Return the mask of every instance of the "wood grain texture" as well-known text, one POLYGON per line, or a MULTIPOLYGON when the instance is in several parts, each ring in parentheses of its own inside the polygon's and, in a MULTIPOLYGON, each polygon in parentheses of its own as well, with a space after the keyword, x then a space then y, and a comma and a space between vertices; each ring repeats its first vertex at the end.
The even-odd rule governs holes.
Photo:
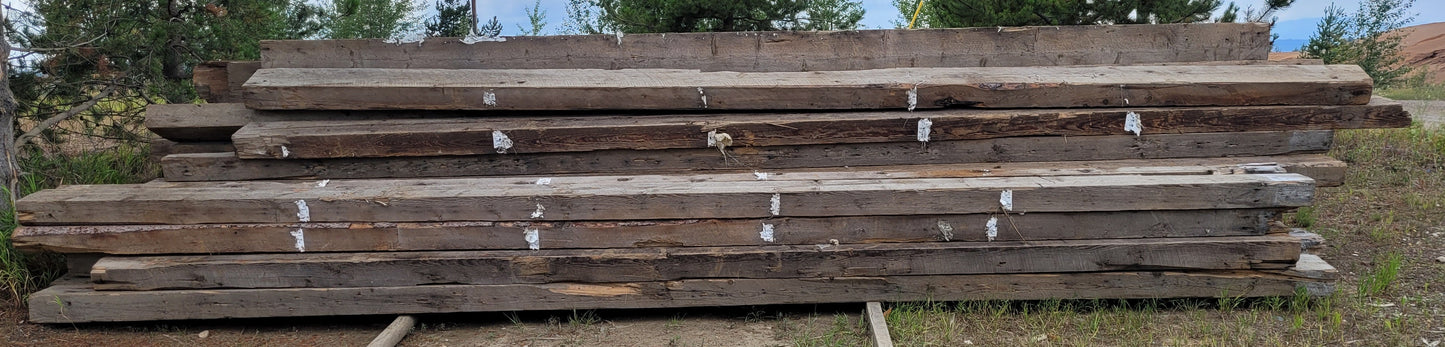
POLYGON ((177 142, 162 138, 158 138, 150 140, 150 147, 149 158, 154 162, 161 162, 165 156, 177 154, 213 153, 220 152, 234 152, 235 148, 231 142, 177 142))
POLYGON ((1230 60, 1266 60, 1270 45, 1268 26, 1256 23, 1232 24, 1187 24, 982 28, 957 29, 699 33, 557 36, 510 36, 497 41, 465 44, 456 38, 429 38, 423 43, 391 44, 381 40, 261 41, 262 59, 265 68, 430 68, 453 69, 606 69, 683 68, 710 71, 791 71, 854 70, 899 67, 939 67, 1119 64, 1230 60))
POLYGON ((1318 295, 1333 287, 1333 281, 1285 275, 1266 271, 1229 270, 1184 272, 1157 271, 1045 274, 862 277, 818 279, 698 279, 677 281, 592 284, 570 283, 491 285, 446 285, 391 287, 139 291, 94 291, 87 282, 63 281, 28 297, 29 321, 37 323, 66 323, 310 316, 516 311, 521 310, 622 309, 676 307, 699 307, 887 301, 1030 300, 1061 299, 1145 299, 1149 298, 1293 296, 1297 289, 1318 295))
POLYGON ((239 158, 321 158, 467 155, 588 151, 614 149, 642 150, 709 147, 709 133, 727 133, 736 147, 919 141, 920 136, 932 141, 969 140, 1022 136, 1062 135, 1067 136, 1111 135, 1133 135, 1124 129, 1128 113, 1138 117, 1144 133, 1186 133, 1391 127, 1408 127, 1412 117, 1397 103, 1380 98, 1369 105, 1326 106, 1281 106, 1182 108, 1000 110, 946 110, 911 112, 850 112, 846 113, 574 117, 472 118, 293 121, 252 122, 232 135, 239 158), (931 124, 927 135, 920 135, 920 122, 925 119, 931 124), (504 148, 493 147, 499 136, 512 144, 504 148))
POLYGON ((201 254, 388 251, 478 250, 527 250, 530 246, 524 237, 527 230, 537 230, 539 249, 554 249, 737 246, 896 243, 945 241, 960 242, 990 241, 985 227, 990 218, 1000 218, 1004 226, 994 241, 1158 238, 1261 235, 1272 231, 1270 223, 1278 220, 1280 210, 1268 209, 1241 210, 1143 211, 1071 213, 1031 213, 1007 216, 982 214, 968 215, 898 216, 707 220, 703 219, 611 222, 495 222, 239 224, 64 226, 27 226, 16 229, 12 240, 16 248, 71 253, 143 254, 201 254), (770 227, 769 241, 762 237, 765 223, 770 227))
POLYGON ((1253 65, 1249 66, 1139 66, 935 68, 902 68, 853 71, 784 72, 701 72, 694 70, 561 70, 557 69, 503 70, 282 68, 258 70, 245 85, 245 102, 249 108, 268 110, 505 110, 528 111, 569 110, 817 110, 878 109, 906 110, 954 107, 989 108, 1050 108, 1184 106, 1327 105, 1367 104, 1373 81, 1356 65, 1253 65))
POLYGON ((1160 239, 876 244, 870 245, 830 245, 503 251, 407 252, 104 257, 89 272, 96 290, 216 289, 223 288, 316 288, 379 287, 446 284, 589 283, 656 281, 704 278, 812 278, 878 276, 1090 272, 1134 270, 1169 270, 1284 269, 1297 262, 1300 252, 1299 240, 1285 235, 1160 239))
POLYGON ((643 220, 662 219, 808 217, 1001 213, 1000 194, 1007 189, 1013 193, 1013 212, 1071 212, 1296 207, 1309 205, 1314 191, 1314 181, 1300 174, 1275 174, 1142 176, 1138 175, 954 178, 846 179, 812 181, 694 182, 687 176, 559 177, 544 185, 524 180, 507 184, 486 184, 486 178, 334 180, 322 188, 315 182, 162 182, 134 185, 71 185, 35 193, 17 201, 17 220, 24 225, 272 223, 319 222, 371 222, 643 220))
POLYGON ((876 301, 870 301, 865 304, 865 312, 866 318, 869 324, 869 329, 874 347, 893 347, 893 342, 889 331, 885 313, 882 308, 881 303, 876 301))
POLYGON ((211 103, 233 103, 242 101, 242 85, 262 64, 258 61, 213 61, 196 65, 194 69, 192 80, 198 95, 201 99, 211 103))
POLYGON ((166 157, 162 163, 166 179, 172 181, 209 181, 296 178, 326 178, 450 177, 463 176, 674 173, 708 171, 742 171, 811 168, 970 163, 988 163, 1264 156, 1325 152, 1333 141, 1333 131, 1294 131, 1290 132, 1260 132, 1126 135, 1071 137, 1038 136, 921 143, 880 143, 728 148, 726 158, 716 149, 628 150, 610 150, 581 153, 547 153, 471 156, 278 160, 259 159, 241 160, 232 153, 181 155, 166 157))

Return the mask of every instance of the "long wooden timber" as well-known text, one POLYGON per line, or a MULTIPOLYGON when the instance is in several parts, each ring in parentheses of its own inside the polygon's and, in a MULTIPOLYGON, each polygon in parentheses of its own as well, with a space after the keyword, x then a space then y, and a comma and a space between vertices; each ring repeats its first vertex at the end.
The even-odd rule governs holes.
POLYGON ((162 161, 165 156, 176 154, 210 153, 221 152, 235 152, 235 147, 230 141, 222 142, 218 141, 202 142, 179 142, 171 141, 163 138, 151 139, 149 157, 156 162, 162 161))
POLYGON ((702 219, 610 222, 531 222, 334 223, 144 225, 58 226, 20 226, 11 239, 18 249, 74 253, 137 254, 189 254, 489 250, 615 248, 749 246, 934 242, 967 242, 1163 238, 1261 235, 1277 231, 1272 224, 1279 220, 1279 209, 1245 209, 1241 210, 1136 211, 1111 212, 944 215, 750 219, 702 219), (991 219, 998 229, 991 233, 987 227, 991 219))
POLYGON ((544 221, 629 220, 963 214, 1002 212, 1072 212, 1297 207, 1309 205, 1315 186, 1312 178, 1290 173, 1229 175, 1128 175, 1029 177, 921 178, 799 181, 761 180, 750 182, 694 182, 687 176, 629 176, 555 177, 542 184, 527 181, 486 186, 487 178, 347 180, 284 182, 160 182, 132 185, 76 185, 44 190, 17 201, 17 220, 23 225, 180 224, 237 223, 503 221, 535 220, 544 221))
POLYGON ((814 110, 879 109, 908 110, 952 107, 999 108, 1146 107, 1157 106, 1351 105, 1368 103, 1372 87, 1371 79, 1356 65, 1250 65, 1242 66, 1086 66, 955 68, 901 68, 849 71, 782 72, 708 72, 674 69, 626 70, 571 70, 565 69, 497 70, 306 68, 259 69, 244 86, 248 108, 280 110, 501 110, 524 111, 574 110, 814 110))
POLYGON ((897 165, 1066 161, 1266 156, 1326 152, 1333 140, 1333 131, 1307 131, 1121 135, 1075 137, 1049 136, 997 138, 983 140, 874 143, 760 147, 729 147, 724 149, 619 150, 495 155, 378 158, 301 159, 240 159, 233 153, 171 155, 162 160, 165 179, 175 181, 243 180, 289 178, 370 178, 523 175, 677 173, 721 170, 740 171, 897 165))
POLYGON ((1287 235, 1158 239, 931 243, 673 248, 595 249, 565 250, 203 255, 104 257, 89 272, 97 290, 218 289, 223 288, 317 288, 378 287, 445 284, 590 283, 657 281, 704 278, 800 278, 878 276, 1089 272, 1137 270, 1207 270, 1286 269, 1297 261, 1301 242, 1287 235))
POLYGON ((1233 24, 1187 24, 1032 27, 907 30, 793 31, 734 33, 685 33, 561 36, 511 36, 468 43, 458 38, 429 38, 422 42, 403 43, 385 40, 339 40, 261 41, 262 65, 266 68, 428 68, 451 69, 606 69, 685 68, 712 71, 796 71, 853 70, 904 67, 1027 66, 1123 64, 1232 60, 1265 60, 1270 47, 1269 26, 1258 23, 1233 24))
POLYGON ((242 84, 262 66, 259 61, 214 61, 195 65, 192 80, 199 97, 207 102, 216 103, 229 103, 242 102, 242 84))
POLYGON ((240 158, 309 158, 386 157, 563 152, 627 149, 639 150, 717 147, 718 136, 725 136, 731 146, 774 146, 887 142, 973 140, 1005 137, 1059 135, 1069 136, 1150 134, 1288 130, 1323 130, 1344 128, 1408 127, 1412 117, 1397 103, 1379 98, 1370 105, 1325 106, 1276 106, 1185 108, 997 110, 943 110, 924 112, 853 112, 845 113, 654 116, 403 119, 252 122, 231 136, 240 158))
MULTIPOLYGON (((676 281, 584 284, 580 283, 403 286, 397 287, 126 291, 96 291, 85 280, 64 280, 28 297, 29 321, 37 323, 65 323, 353 315, 591 309, 618 309, 832 303, 878 301, 1035 300, 1054 299, 1133 299, 1203 297, 1241 297, 1311 295, 1328 295, 1333 292, 1334 271, 1290 271, 1217 270, 1184 272, 1170 271, 1141 271, 1043 274, 852 277, 798 279, 692 279, 676 281)), ((1333 270, 1327 264, 1309 255, 1301 255, 1301 264, 1312 257, 1318 270, 1333 270)))

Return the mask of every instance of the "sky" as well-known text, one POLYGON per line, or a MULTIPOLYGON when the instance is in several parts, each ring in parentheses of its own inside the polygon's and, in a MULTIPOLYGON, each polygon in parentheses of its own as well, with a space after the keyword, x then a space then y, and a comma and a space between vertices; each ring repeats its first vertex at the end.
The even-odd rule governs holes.
MULTIPOLYGON (((1279 34, 1281 40, 1298 39, 1306 39, 1313 31, 1318 20, 1323 14, 1326 7, 1333 3, 1345 9, 1347 13, 1352 13, 1358 6, 1360 0, 1296 0, 1294 5, 1276 14, 1278 20, 1275 32, 1279 34)), ((506 0, 478 0, 478 6, 486 16, 496 16, 505 27, 503 35, 516 35, 519 31, 516 25, 528 23, 524 10, 534 4, 530 1, 506 0)), ((861 25, 867 29, 893 28, 891 21, 899 18, 899 14, 892 4, 892 0, 862 0, 866 13, 861 25)), ((1416 0, 1411 12, 1416 13, 1416 19, 1411 25, 1438 22, 1445 22, 1445 0, 1416 0)), ((543 32, 550 34, 559 34, 563 23, 567 19, 566 9, 567 0, 541 0, 540 5, 546 13, 547 25, 543 32)), ((1262 7, 1264 0, 1234 0, 1241 8, 1262 7)), ((431 1, 419 0, 425 8, 431 9, 431 1)))

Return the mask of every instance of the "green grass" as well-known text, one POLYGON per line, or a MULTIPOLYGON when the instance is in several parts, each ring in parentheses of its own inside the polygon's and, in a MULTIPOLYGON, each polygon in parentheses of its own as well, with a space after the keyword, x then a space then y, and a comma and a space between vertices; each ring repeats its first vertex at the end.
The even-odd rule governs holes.
MULTIPOLYGON (((147 159, 148 149, 142 148, 118 147, 78 155, 56 154, 45 154, 35 150, 17 157, 17 165, 20 171, 17 185, 18 195, 22 197, 40 190, 71 184, 106 184, 139 183, 158 177, 158 168, 147 159)), ((5 286, 0 298, 13 305, 22 305, 27 295, 41 288, 65 272, 63 257, 49 253, 28 254, 17 251, 11 244, 11 236, 16 227, 14 210, 0 210, 0 285, 5 286)))
POLYGON ((1426 81, 1427 75, 1420 74, 1412 77, 1404 83, 1394 87, 1378 89, 1373 94, 1397 100, 1445 100, 1445 83, 1430 83, 1426 81))
POLYGON ((1358 285, 1358 294, 1363 297, 1373 296, 1385 293, 1397 279, 1404 261, 1404 257, 1400 253, 1394 252, 1390 252, 1377 258, 1375 267, 1361 278, 1358 285))

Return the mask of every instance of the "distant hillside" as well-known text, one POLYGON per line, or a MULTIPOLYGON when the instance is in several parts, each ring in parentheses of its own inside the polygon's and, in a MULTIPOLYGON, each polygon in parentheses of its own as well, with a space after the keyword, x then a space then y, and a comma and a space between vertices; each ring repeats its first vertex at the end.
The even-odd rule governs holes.
POLYGON ((1401 29, 1406 35, 1402 42, 1407 64, 1413 66, 1427 70, 1432 74, 1430 81, 1436 83, 1445 83, 1445 22, 1439 22, 1414 26, 1401 29))

